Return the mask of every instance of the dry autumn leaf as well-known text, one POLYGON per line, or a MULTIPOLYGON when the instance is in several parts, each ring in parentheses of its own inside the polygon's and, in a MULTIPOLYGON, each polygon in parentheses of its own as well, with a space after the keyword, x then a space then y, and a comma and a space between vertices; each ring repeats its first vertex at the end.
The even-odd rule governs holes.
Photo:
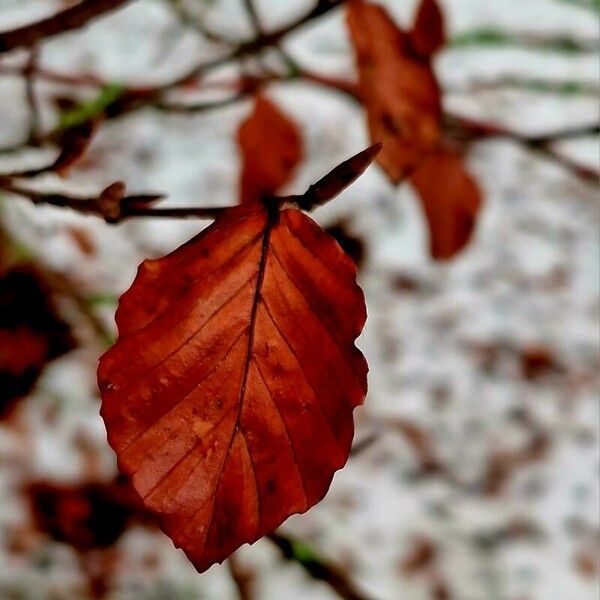
POLYGON ((363 294, 355 280, 356 268, 336 242, 307 216, 297 209, 272 207, 267 209, 260 203, 233 207, 194 239, 164 258, 143 263, 131 288, 122 296, 116 316, 120 339, 101 359, 99 369, 102 410, 110 443, 117 453, 120 468, 130 476, 146 507, 157 515, 162 528, 185 553, 200 572, 219 562, 245 542, 253 542, 282 523, 289 515, 306 511, 324 496, 335 472, 347 461, 353 435, 352 409, 363 402, 366 390, 367 363, 354 345, 366 318, 363 294))
POLYGON ((360 98, 366 109, 371 139, 383 142, 385 146, 377 159, 393 183, 397 183, 409 176, 420 198, 429 228, 431 256, 439 260, 449 259, 462 249, 470 239, 481 203, 481 195, 477 184, 466 171, 459 155, 446 150, 442 139, 440 90, 431 65, 431 57, 445 42, 443 15, 436 0, 422 0, 418 8, 413 29, 407 33, 401 30, 383 8, 361 0, 351 0, 348 9, 348 24, 356 52, 360 83, 360 98))
POLYGON ((442 12, 436 0, 423 0, 418 8, 413 28, 410 34, 410 45, 413 51, 418 55, 428 59, 445 44, 445 40, 444 21, 442 12))
POLYGON ((356 55, 359 77, 359 95, 366 109, 371 141, 384 143, 378 158, 379 163, 394 183, 398 183, 420 163, 423 158, 438 142, 440 135, 441 101, 439 88, 429 61, 416 53, 411 44, 411 36, 400 30, 389 15, 382 7, 360 0, 351 0, 348 6, 347 20, 356 55))
POLYGON ((0 418, 7 416, 16 405, 16 401, 29 392, 47 363, 72 349, 74 344, 68 325, 57 315, 55 306, 50 299, 50 292, 41 272, 30 266, 23 265, 12 269, 0 276, 0 418))
POLYGON ((466 170, 461 156, 449 150, 438 148, 429 155, 411 177, 411 181, 420 199, 430 232, 430 252, 435 259, 442 260, 450 259, 466 245, 471 237, 479 209, 482 201, 480 191, 475 181, 466 170))
POLYGON ((253 112, 241 125, 238 132, 238 142, 242 155, 243 162, 240 187, 241 203, 256 202, 277 192, 291 177, 296 167, 302 158, 302 139, 296 124, 269 100, 262 96, 257 96, 253 112))

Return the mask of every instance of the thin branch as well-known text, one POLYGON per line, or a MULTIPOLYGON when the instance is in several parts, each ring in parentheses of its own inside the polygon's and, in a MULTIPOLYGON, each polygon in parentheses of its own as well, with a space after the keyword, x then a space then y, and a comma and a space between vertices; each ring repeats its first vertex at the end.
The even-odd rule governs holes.
POLYGON ((48 18, 39 21, 10 31, 0 32, 0 54, 20 47, 30 47, 46 38, 76 29, 107 12, 117 9, 131 0, 83 0, 77 4, 48 18))
POLYGON ((202 35, 208 40, 217 43, 236 46, 239 44, 239 40, 234 40, 211 30, 195 15, 190 14, 182 0, 169 0, 169 5, 184 28, 191 28, 202 35))
MULTIPOLYGON (((503 137, 511 139, 524 145, 533 151, 540 153, 569 170, 575 175, 585 181, 595 184, 600 183, 600 173, 595 169, 577 163, 551 147, 554 142, 583 135, 592 135, 600 133, 600 124, 596 123, 586 126, 551 132, 539 135, 529 136, 498 125, 484 123, 447 112, 444 116, 450 129, 454 128, 458 130, 452 133, 467 137, 468 141, 489 137, 503 137)), ((300 72, 299 76, 303 77, 307 80, 340 92, 356 101, 360 102, 358 91, 353 84, 328 77, 322 77, 300 72)))
POLYGON ((532 33, 515 33, 500 29, 488 28, 481 28, 459 34, 450 40, 449 46, 459 48, 473 46, 479 47, 488 46, 520 46, 528 48, 561 52, 590 52, 599 50, 597 40, 588 40, 562 36, 551 36, 532 33))
POLYGON ((59 84, 83 86, 98 87, 108 86, 108 82, 92 74, 70 74, 41 68, 37 65, 27 66, 21 67, 5 65, 0 65, 0 75, 24 77, 28 71, 37 78, 59 84))
POLYGON ((210 102, 205 102, 196 104, 157 102, 152 106, 155 108, 162 111, 176 113, 196 113, 205 112, 229 106, 245 99, 249 97, 252 93, 251 91, 242 91, 227 98, 210 102))
POLYGON ((29 110, 29 115, 30 119, 29 126, 28 140, 30 144, 35 144, 37 140, 37 135, 40 121, 38 105, 35 90, 35 85, 34 70, 39 60, 39 46, 33 45, 30 51, 27 63, 24 70, 26 99, 29 110))
POLYGON ((597 84, 593 84, 574 80, 560 81, 556 81, 534 78, 527 78, 511 76, 506 76, 491 80, 475 80, 462 87, 445 87, 444 93, 470 94, 488 91, 495 91, 503 88, 525 90, 533 92, 548 93, 567 96, 578 95, 590 95, 597 96, 600 92, 600 88, 597 84))
MULTIPOLYGON (((162 101, 163 94, 189 82, 221 66, 250 54, 256 54, 265 48, 278 43, 282 38, 306 24, 343 4, 345 0, 319 0, 315 7, 293 22, 279 29, 261 36, 239 45, 228 53, 218 58, 198 64, 183 75, 169 82, 155 87, 126 90, 102 107, 103 115, 109 119, 114 119, 147 106, 157 106, 164 109, 166 103, 162 101)), ((56 137, 64 132, 64 128, 59 127, 42 138, 42 142, 56 143, 56 137)), ((3 149, 4 152, 12 152, 28 145, 21 144, 12 148, 3 149)), ((101 116, 94 113, 93 118, 101 116)))
POLYGON ((227 565, 233 582, 238 592, 239 600, 254 600, 254 595, 252 592, 253 573, 248 569, 244 568, 240 563, 236 555, 232 554, 227 561, 227 565))
MULTIPOLYGON (((446 111, 445 118, 449 127, 458 129, 459 136, 464 135, 470 140, 492 137, 502 137, 509 138, 524 145, 533 151, 540 153, 569 170, 580 179, 595 184, 600 183, 600 174, 597 169, 591 168, 577 163, 551 147, 552 143, 562 140, 584 135, 594 135, 600 133, 600 123, 596 122, 589 125, 530 136, 509 129, 498 125, 485 123, 461 117, 446 111)), ((352 83, 332 78, 324 77, 301 71, 297 76, 340 92, 356 101, 361 102, 358 90, 352 83)))
MULTIPOLYGON (((132 216, 148 216, 148 210, 147 205, 164 197, 159 194, 125 196, 125 184, 118 182, 111 184, 96 197, 82 197, 63 194, 38 192, 14 183, 9 177, 0 176, 0 190, 29 199, 34 204, 47 204, 58 207, 66 207, 81 213, 99 216, 109 223, 114 223, 132 216)), ((210 209, 198 209, 194 208, 188 210, 185 215, 178 214, 184 209, 156 209, 157 216, 191 216, 191 211, 201 211, 205 213, 210 209)))
POLYGON ((156 89, 159 92, 165 91, 183 84, 231 61, 246 55, 255 54, 270 46, 276 45, 282 38, 344 3, 346 0, 319 0, 314 8, 294 22, 275 31, 257 37, 241 44, 227 54, 207 62, 200 63, 175 80, 156 89))
POLYGON ((246 11, 256 32, 263 35, 263 28, 259 17, 253 0, 243 0, 246 11))
MULTIPOLYGON (((149 206, 154 202, 163 198, 161 194, 126 195, 126 185, 122 182, 115 182, 103 190, 98 196, 88 197, 72 196, 59 193, 38 192, 13 182, 15 175, 0 175, 0 190, 27 198, 34 204, 47 204, 59 207, 65 207, 84 213, 99 216, 111 224, 133 217, 194 218, 216 219, 231 207, 178 207, 156 208, 149 206)), ((365 171, 381 148, 381 144, 375 144, 338 165, 318 181, 309 187, 305 194, 296 196, 274 196, 265 200, 265 204, 278 206, 293 205, 298 208, 309 211, 333 198, 365 171)), ((60 155, 51 166, 30 172, 35 174, 51 170, 55 167, 70 166, 79 155, 67 152, 67 156, 60 155)), ((82 132, 88 142, 93 132, 82 132)))
POLYGON ((600 183, 600 174, 597 169, 591 168, 580 164, 572 160, 552 147, 552 143, 562 140, 570 139, 586 135, 597 135, 600 131, 600 123, 593 123, 587 126, 572 128, 541 134, 531 135, 523 134, 499 125, 485 123, 469 118, 455 115, 447 114, 449 127, 457 129, 459 136, 464 136, 467 141, 496 137, 502 137, 510 139, 522 144, 531 150, 539 153, 559 164, 572 172, 581 179, 594 184, 600 183))
POLYGON ((345 600, 367 600, 366 596, 357 590, 350 580, 339 567, 329 564, 315 553, 306 545, 278 533, 272 533, 267 538, 276 545, 285 559, 296 562, 313 578, 325 582, 341 598, 345 600))
POLYGON ((189 218, 215 219, 231 207, 187 207, 165 208, 147 208, 132 206, 125 209, 123 213, 122 219, 133 217, 156 217, 186 219, 189 218))

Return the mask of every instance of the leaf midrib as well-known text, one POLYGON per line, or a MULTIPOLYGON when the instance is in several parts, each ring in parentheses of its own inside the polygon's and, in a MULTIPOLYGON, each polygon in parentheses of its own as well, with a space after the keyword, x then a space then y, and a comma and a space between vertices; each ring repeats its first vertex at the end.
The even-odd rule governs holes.
MULTIPOLYGON (((262 286, 265 274, 270 242, 270 236, 275 220, 279 215, 267 210, 267 218, 264 230, 255 291, 252 303, 248 333, 248 342, 238 401, 238 409, 228 444, 214 490, 213 507, 206 532, 205 543, 211 530, 214 517, 216 500, 227 461, 237 433, 240 431, 240 423, 243 407, 250 365, 252 358, 256 322, 261 296, 262 286)), ((257 488, 257 529, 260 523, 260 498, 257 488)), ((245 437, 242 432, 246 444, 245 437)), ((248 447, 249 456, 250 451, 248 447)))

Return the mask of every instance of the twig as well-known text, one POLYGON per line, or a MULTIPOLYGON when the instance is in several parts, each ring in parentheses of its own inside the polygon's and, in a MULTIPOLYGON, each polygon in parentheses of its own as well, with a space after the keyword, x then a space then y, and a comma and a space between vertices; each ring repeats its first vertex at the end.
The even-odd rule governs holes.
POLYGON ((241 44, 224 56, 199 64, 172 82, 156 88, 156 92, 162 92, 186 83, 216 68, 245 55, 258 53, 265 48, 276 44, 285 36, 339 6, 343 4, 346 0, 319 0, 314 8, 294 22, 277 30, 257 37, 241 44))
POLYGON ((341 598, 345 600, 367 600, 367 597, 356 589, 352 583, 340 568, 327 563, 307 546, 286 536, 276 533, 272 533, 268 537, 279 549, 282 554, 286 559, 297 563, 313 578, 327 583, 337 594, 341 598))
MULTIPOLYGON (((600 181, 600 174, 598 170, 581 165, 569 159, 551 147, 551 143, 561 140, 583 135, 593 135, 600 132, 600 124, 594 123, 588 126, 567 129, 534 136, 529 136, 497 125, 485 123, 463 117, 447 112, 444 116, 450 129, 455 128, 459 130, 452 133, 473 140, 488 137, 504 137, 512 139, 524 145, 532 150, 540 153, 560 164, 583 180, 596 184, 600 181)), ((356 88, 352 83, 332 78, 324 77, 301 71, 299 76, 318 84, 340 92, 360 103, 360 97, 356 88)))
POLYGON ((524 78, 511 76, 507 76, 492 80, 477 80, 470 82, 465 87, 446 87, 443 92, 448 93, 469 94, 505 88, 534 91, 532 92, 550 93, 562 95, 592 95, 597 96, 600 92, 600 88, 597 84, 593 84, 572 80, 564 81, 560 82, 534 78, 524 78))
POLYGON ((193 15, 188 12, 182 0, 170 0, 169 4, 184 27, 188 28, 190 27, 212 42, 230 45, 238 45, 240 41, 228 38, 221 34, 211 30, 201 21, 193 15))
POLYGON ((252 587, 253 575, 251 571, 245 568, 240 564, 238 559, 234 553, 227 559, 227 565, 232 579, 238 592, 239 600, 253 600, 254 596, 252 592, 252 587))
MULTIPOLYGON (((264 35, 265 31, 257 11, 254 0, 243 0, 245 8, 256 33, 260 36, 264 35)), ((298 70, 298 66, 295 61, 282 47, 279 43, 275 43, 274 47, 287 67, 290 74, 295 74, 298 70)))
POLYGON ((35 85, 34 70, 39 58, 39 47, 34 44, 31 48, 26 66, 23 72, 25 79, 25 88, 27 104, 29 109, 30 122, 29 127, 28 140, 31 145, 36 143, 39 124, 39 113, 35 90, 35 85))
POLYGON ((5 65, 0 65, 0 75, 17 76, 25 76, 28 70, 33 77, 55 83, 69 85, 75 85, 95 87, 104 87, 109 83, 92 74, 69 74, 41 68, 35 64, 30 66, 20 67, 5 65))
MULTIPOLYGON (((126 195, 126 185, 122 182, 115 182, 103 190, 98 196, 88 197, 73 196, 57 193, 45 193, 25 188, 13 182, 14 176, 0 176, 0 190, 27 198, 34 204, 48 204, 59 207, 66 207, 83 213, 97 215, 111 224, 133 217, 194 218, 215 219, 230 207, 188 207, 156 208, 148 206, 164 197, 160 194, 126 195)), ((291 196, 274 196, 264 200, 265 204, 275 204, 279 206, 293 206, 308 211, 329 201, 349 185, 367 169, 381 148, 381 144, 375 144, 341 163, 309 188, 303 195, 291 196)), ((60 165, 65 161, 59 156, 52 166, 31 172, 36 173, 48 171, 56 164, 60 165)))
POLYGON ((253 0, 243 0, 246 11, 256 32, 260 34, 264 33, 262 25, 260 20, 253 0))
MULTIPOLYGON (((185 218, 215 219, 231 207, 187 207, 165 208, 146 208, 133 206, 125 209, 121 219, 133 217, 142 217, 185 218)), ((129 197, 130 201, 135 200, 135 197, 129 197)))
MULTIPOLYGON (((125 196, 125 185, 121 182, 116 182, 107 187, 97 197, 79 197, 56 193, 45 193, 25 188, 12 182, 11 178, 4 176, 0 176, 0 190, 29 199, 34 204, 47 204, 59 207, 66 207, 85 214, 97 215, 111 224, 132 216, 149 216, 147 205, 162 198, 162 195, 156 194, 125 196)), ((191 210, 198 216, 209 216, 206 209, 193 208, 188 210, 185 215, 178 214, 182 209, 156 209, 157 216, 191 216, 191 210)))
POLYGON ((146 205, 163 198, 161 194, 152 194, 127 196, 116 194, 108 186, 98 197, 78 197, 55 193, 41 193, 15 185, 0 178, 0 190, 27 198, 34 204, 47 204, 58 207, 69 208, 81 213, 99 216, 109 223, 116 223, 132 217, 192 218, 214 219, 225 211, 228 207, 185 207, 163 208, 150 208, 146 205))
POLYGON ((39 21, 10 31, 0 32, 0 53, 6 52, 19 47, 31 47, 43 39, 81 27, 91 20, 117 8, 132 0, 83 0, 77 4, 48 18, 39 21))
POLYGON ((448 114, 448 126, 457 128, 459 136, 464 135, 468 141, 485 138, 500 137, 511 139, 526 146, 531 150, 542 154, 568 169, 580 178, 594 184, 600 183, 600 174, 597 169, 590 168, 575 162, 553 148, 551 144, 558 141, 573 138, 584 135, 594 135, 600 133, 600 123, 595 123, 582 127, 566 129, 543 134, 531 135, 523 134, 499 125, 483 123, 474 119, 448 114))
POLYGON ((555 37, 534 34, 530 33, 526 34, 514 33, 499 29, 483 28, 461 33, 451 39, 449 45, 453 47, 486 46, 522 46, 530 48, 563 52, 589 52, 598 50, 598 42, 561 36, 555 37))
MULTIPOLYGON (((221 57, 201 63, 192 68, 185 74, 169 82, 155 87, 126 90, 101 108, 105 118, 114 119, 146 106, 157 106, 164 109, 166 103, 162 99, 163 94, 189 82, 217 68, 246 55, 258 53, 265 48, 276 44, 285 36, 342 4, 346 0, 319 0, 315 7, 293 22, 279 29, 243 43, 221 57)), ((44 136, 41 141, 55 143, 57 135, 64 133, 64 128, 60 127, 44 136)), ((27 144, 22 144, 1 151, 10 152, 23 148, 27 144)), ((98 118, 100 114, 94 114, 91 118, 98 118)))
POLYGON ((186 113, 194 113, 205 112, 229 106, 245 99, 253 93, 250 91, 242 91, 225 99, 195 104, 159 102, 157 102, 152 106, 159 110, 167 112, 186 113))

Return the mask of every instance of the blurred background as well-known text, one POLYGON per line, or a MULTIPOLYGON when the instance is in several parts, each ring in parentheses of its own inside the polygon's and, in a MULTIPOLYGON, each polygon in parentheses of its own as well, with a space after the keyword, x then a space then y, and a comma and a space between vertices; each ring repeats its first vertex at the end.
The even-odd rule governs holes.
MULTIPOLYGON (((342 195, 315 213, 315 219, 333 234, 356 262, 370 317, 358 343, 370 365, 368 397, 355 414, 355 444, 348 465, 336 475, 326 498, 306 514, 290 518, 273 537, 242 548, 227 562, 200 575, 139 509, 118 476, 99 411, 96 371, 97 358, 115 340, 114 313, 119 296, 129 285, 141 260, 174 250, 208 222, 135 218, 116 224, 0 191, 0 599, 331 600, 338 598, 385 600, 595 600, 600 593, 599 388, 600 250, 597 173, 600 169, 600 4, 595 0, 441 0, 448 39, 433 61, 446 113, 499 128, 501 134, 481 136, 463 147, 464 162, 481 191, 482 202, 469 243, 450 260, 436 261, 429 255, 430 233, 418 199, 409 185, 393 186, 375 164, 342 195)), ((125 89, 154 86, 173 79, 198 62, 227 54, 229 41, 250 39, 256 34, 244 0, 136 0, 78 30, 0 56, 0 174, 37 168, 56 156, 38 138, 83 110, 99 113, 125 89)), ((203 82, 172 93, 171 101, 217 103, 213 109, 179 112, 144 107, 103 120, 88 149, 63 180, 49 172, 27 182, 30 188, 90 196, 117 180, 125 181, 131 193, 165 193, 168 206, 225 206, 238 202, 242 158, 236 139, 237 129, 253 108, 250 97, 218 105, 232 93, 221 83, 240 73, 286 72, 285 56, 321 77, 354 82, 357 71, 341 5, 282 38, 280 47, 224 65, 203 82)), ((305 157, 283 191, 297 194, 341 161, 370 144, 363 107, 338 90, 296 77, 270 83, 264 93, 299 125, 305 157)), ((0 0, 0 31, 42 19, 74 3, 47 0, 0 0)), ((314 5, 308 0, 261 0, 254 4, 266 31, 295 22, 314 5)), ((410 26, 416 4, 413 0, 382 1, 401 28, 410 26)))

